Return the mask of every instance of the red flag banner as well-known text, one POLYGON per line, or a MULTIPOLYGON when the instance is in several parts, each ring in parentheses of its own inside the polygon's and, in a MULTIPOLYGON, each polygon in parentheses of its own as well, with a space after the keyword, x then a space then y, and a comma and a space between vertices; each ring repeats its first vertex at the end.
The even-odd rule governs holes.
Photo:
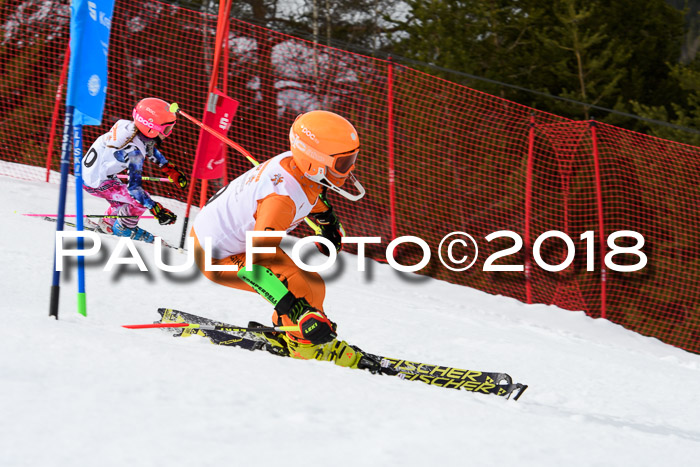
MULTIPOLYGON (((197 159, 198 163, 195 173, 195 177, 201 179, 215 179, 224 177, 225 161, 225 153, 224 144, 213 135, 202 129, 200 133, 197 149, 197 159)), ((223 94, 219 90, 215 90, 210 96, 203 122, 214 129, 219 133, 226 136, 238 107, 239 102, 223 94)))

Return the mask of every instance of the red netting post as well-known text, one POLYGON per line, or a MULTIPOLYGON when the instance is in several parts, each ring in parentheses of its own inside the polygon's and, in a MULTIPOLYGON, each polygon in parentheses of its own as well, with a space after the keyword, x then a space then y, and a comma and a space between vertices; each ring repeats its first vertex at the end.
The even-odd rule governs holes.
POLYGON ((46 165, 46 182, 49 182, 53 151, 56 129, 56 123, 58 116, 61 100, 62 93, 67 79, 68 69, 70 58, 70 45, 67 45, 65 53, 56 94, 50 125, 50 129, 47 152, 46 165))
POLYGON ((592 142, 594 165, 596 184, 597 211, 598 215, 598 222, 600 257, 601 277, 601 318, 606 318, 606 277, 607 273, 604 260, 606 248, 604 224, 603 207, 602 188, 600 167, 596 128, 596 122, 592 120, 590 123, 590 127, 592 142))
POLYGON ((387 71, 387 106, 388 110, 387 123, 388 166, 389 184, 390 212, 391 242, 396 238, 396 219, 395 180, 394 153, 394 130, 393 107, 393 62, 389 56, 387 71))
POLYGON ((534 161, 534 143, 535 121, 535 115, 530 116, 528 139, 528 154, 526 174, 525 201, 524 245, 525 249, 524 270, 525 274, 526 302, 532 305, 531 260, 531 251, 530 230, 531 226, 532 194, 533 171, 534 161))

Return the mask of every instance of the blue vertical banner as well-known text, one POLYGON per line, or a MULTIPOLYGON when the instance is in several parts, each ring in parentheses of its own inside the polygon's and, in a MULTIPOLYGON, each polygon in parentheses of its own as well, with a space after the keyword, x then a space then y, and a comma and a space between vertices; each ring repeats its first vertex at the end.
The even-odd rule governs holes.
MULTIPOLYGON (((63 230, 67 180, 71 154, 69 140, 73 137, 73 157, 76 193, 76 229, 83 232, 83 189, 81 164, 82 160, 82 125, 101 125, 107 89, 109 41, 114 0, 71 0, 71 13, 70 60, 69 68, 63 152, 61 162, 61 179, 57 225, 57 231, 63 230)), ((87 316, 85 284, 84 256, 78 256, 78 313, 87 316)), ((55 255, 49 314, 57 319, 60 285, 60 272, 56 270, 55 255)), ((83 249, 83 238, 78 238, 78 249, 83 249)))
POLYGON ((74 124, 85 125, 100 125, 104 108, 107 87, 108 69, 108 55, 111 23, 114 4, 114 0, 71 0, 71 33, 70 46, 71 50, 67 99, 67 105, 74 107, 74 124))

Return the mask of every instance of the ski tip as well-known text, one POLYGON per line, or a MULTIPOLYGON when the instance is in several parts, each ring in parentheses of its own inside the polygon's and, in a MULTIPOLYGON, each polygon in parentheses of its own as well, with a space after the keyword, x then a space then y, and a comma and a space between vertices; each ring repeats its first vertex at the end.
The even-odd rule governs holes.
POLYGON ((513 400, 517 401, 528 387, 528 385, 521 384, 519 383, 515 383, 513 388, 510 392, 509 396, 512 396, 513 400))

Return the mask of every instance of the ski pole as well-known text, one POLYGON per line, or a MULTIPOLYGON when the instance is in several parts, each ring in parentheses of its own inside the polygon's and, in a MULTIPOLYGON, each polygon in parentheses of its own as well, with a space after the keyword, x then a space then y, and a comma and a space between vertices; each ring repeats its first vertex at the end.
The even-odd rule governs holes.
POLYGON ((122 327, 130 329, 163 328, 182 328, 210 330, 233 332, 278 332, 299 331, 299 326, 285 326, 263 327, 240 327, 229 325, 205 325, 186 323, 159 323, 143 324, 123 325, 122 327))
MULTIPOLYGON (((168 182, 172 183, 172 182, 169 178, 165 177, 151 177, 145 176, 141 178, 141 180, 146 181, 168 182)), ((118 175, 118 178, 123 179, 128 179, 128 175, 118 175)))
MULTIPOLYGON (((144 216, 122 215, 115 215, 93 214, 89 214, 87 215, 83 215, 83 217, 94 218, 111 218, 115 219, 120 218, 131 218, 150 219, 154 219, 154 216, 144 216)), ((21 214, 25 216, 36 217, 57 217, 57 214, 42 214, 26 213, 21 214)), ((71 215, 67 214, 63 217, 76 217, 76 215, 71 215)))
MULTIPOLYGON (((173 103, 170 107, 170 113, 179 113, 198 126, 214 136, 224 143, 235 149, 245 157, 252 164, 257 167, 260 163, 252 157, 252 155, 243 147, 221 134, 217 132, 212 128, 204 123, 196 119, 180 109, 177 103, 173 103)), ((307 217, 304 219, 311 229, 318 235, 322 235, 321 228, 307 217)))

